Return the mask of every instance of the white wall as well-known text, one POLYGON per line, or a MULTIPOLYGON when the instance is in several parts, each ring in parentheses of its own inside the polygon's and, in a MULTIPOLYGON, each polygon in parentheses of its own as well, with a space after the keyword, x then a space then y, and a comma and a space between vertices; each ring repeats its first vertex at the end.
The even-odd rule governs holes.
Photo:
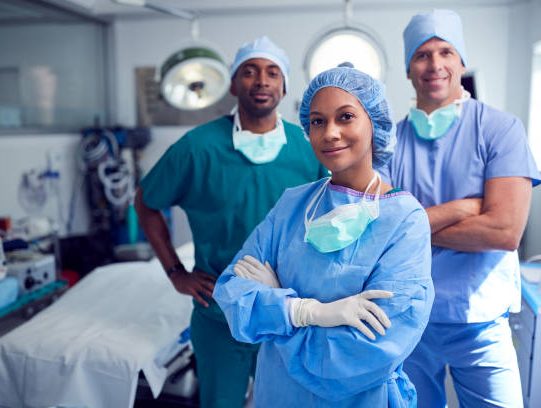
MULTIPOLYGON (((479 73, 485 102, 516 114, 527 124, 529 95, 530 44, 541 38, 541 5, 538 1, 514 6, 466 6, 454 7, 449 2, 449 7, 459 12, 463 19, 470 68, 479 73)), ((288 120, 298 121, 294 106, 307 84, 302 66, 306 50, 316 35, 332 24, 340 22, 342 18, 342 8, 337 6, 336 10, 323 12, 306 10, 302 12, 253 14, 203 18, 200 22, 201 38, 214 44, 230 64, 239 45, 265 33, 288 52, 291 61, 291 89, 282 104, 281 111, 288 120)), ((166 18, 119 20, 113 23, 109 32, 110 84, 112 122, 131 127, 136 120, 134 67, 149 65, 157 66, 191 39, 189 22, 180 19, 166 18)), ((386 80, 388 95, 395 112, 395 119, 401 119, 407 111, 413 91, 405 76, 403 61, 402 31, 411 16, 421 9, 405 6, 390 10, 373 6, 365 11, 354 7, 353 20, 364 25, 377 36, 386 51, 389 64, 386 80)), ((15 199, 16 184, 22 171, 45 163, 45 152, 52 146, 68 158, 74 154, 78 135, 0 137, 0 168, 2 191, 0 198, 0 214, 24 216, 15 199)), ((144 153, 142 165, 144 170, 148 169, 171 142, 185 131, 180 128, 156 128, 153 132, 154 140, 144 153)), ((541 205, 532 208, 532 218, 536 228, 529 228, 530 252, 541 252, 541 239, 536 231, 541 231, 541 222, 536 215, 541 205)), ((73 179, 74 166, 66 160, 64 174, 73 179)), ((66 180, 64 195, 71 195, 71 185, 66 180)), ((75 223, 84 230, 86 220, 75 223)))
MULTIPOLYGON (((535 1, 510 8, 510 34, 509 38, 510 52, 508 63, 509 69, 507 80, 507 109, 520 117, 527 127, 529 120, 529 105, 533 48, 535 43, 541 40, 541 2, 535 1)), ((533 191, 532 201, 528 223, 524 239, 523 257, 528 258, 537 254, 541 254, 541 187, 537 187, 533 191)), ((541 134, 528 134, 529 138, 541 138, 541 134)), ((537 163, 539 168, 541 169, 541 163, 537 163)))
MULTIPOLYGON (((291 89, 282 104, 281 110, 285 118, 297 122, 295 103, 301 96, 306 84, 305 76, 302 67, 306 50, 317 34, 330 25, 342 21, 342 9, 338 6, 335 11, 317 12, 271 13, 267 12, 263 15, 230 15, 223 17, 211 17, 200 19, 201 38, 215 45, 225 58, 228 64, 232 62, 235 52, 239 45, 256 37, 265 34, 287 51, 291 61, 291 72, 290 77, 291 89)), ((115 22, 112 32, 114 47, 117 51, 115 82, 117 121, 129 126, 136 121, 135 114, 134 67, 147 65, 158 66, 171 54, 181 48, 183 43, 191 38, 189 22, 176 18, 163 18, 147 20, 123 20, 115 22)), ((469 68, 478 71, 487 85, 483 91, 486 101, 497 108, 505 108, 509 27, 509 8, 505 6, 488 7, 455 7, 463 19, 470 63, 469 68)), ((408 6, 395 10, 373 8, 365 10, 354 9, 353 19, 365 26, 378 37, 387 54, 389 65, 386 84, 389 98, 394 110, 396 119, 402 118, 407 111, 413 91, 406 78, 403 60, 402 31, 412 15, 420 10, 408 6)))

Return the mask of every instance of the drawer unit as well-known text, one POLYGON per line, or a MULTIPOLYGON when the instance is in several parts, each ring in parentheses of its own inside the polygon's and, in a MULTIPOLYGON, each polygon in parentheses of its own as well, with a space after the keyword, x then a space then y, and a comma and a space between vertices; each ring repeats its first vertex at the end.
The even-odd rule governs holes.
POLYGON ((540 319, 541 309, 541 286, 535 285, 522 280, 522 308, 520 313, 510 315, 510 324, 513 335, 513 341, 516 349, 522 385, 524 404, 525 408, 536 408, 541 407, 541 323, 540 319))

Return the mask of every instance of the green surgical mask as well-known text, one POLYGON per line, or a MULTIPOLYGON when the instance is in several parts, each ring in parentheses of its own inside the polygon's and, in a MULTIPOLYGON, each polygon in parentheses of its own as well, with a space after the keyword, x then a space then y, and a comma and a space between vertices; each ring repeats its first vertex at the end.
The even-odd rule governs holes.
POLYGON ((460 116, 463 102, 469 99, 470 95, 467 91, 463 90, 462 97, 456 100, 452 103, 446 106, 437 109, 429 114, 427 114, 422 110, 415 107, 410 108, 408 120, 412 125, 417 136, 422 139, 431 141, 439 139, 446 134, 460 116))
POLYGON ((277 120, 276 127, 272 130, 263 134, 256 134, 246 130, 241 129, 239 116, 237 111, 234 117, 233 135, 232 133, 234 148, 242 153, 247 159, 256 164, 261 164, 271 162, 276 159, 282 148, 287 142, 282 120, 279 115, 277 120))
POLYGON ((375 172, 374 176, 368 185, 366 191, 368 191, 377 180, 379 184, 374 200, 368 202, 366 193, 360 202, 339 206, 329 212, 314 220, 313 219, 330 179, 321 188, 308 205, 305 214, 305 241, 314 246, 319 252, 324 253, 332 252, 340 250, 352 244, 360 238, 370 223, 379 217, 379 198, 381 186, 381 179, 378 173, 375 172), (315 207, 310 218, 307 217, 314 205, 315 207))

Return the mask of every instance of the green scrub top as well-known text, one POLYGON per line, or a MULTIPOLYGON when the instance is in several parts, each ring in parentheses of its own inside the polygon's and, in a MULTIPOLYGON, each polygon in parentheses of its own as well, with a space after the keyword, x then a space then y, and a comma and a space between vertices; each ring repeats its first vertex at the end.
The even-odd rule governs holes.
POLYGON ((317 180, 328 175, 327 170, 319 164, 310 145, 306 140, 300 127, 283 120, 287 141, 274 161, 262 164, 253 164, 241 152, 234 149, 232 141, 233 116, 225 116, 195 128, 187 133, 170 147, 141 182, 144 203, 149 207, 158 210, 178 205, 186 212, 192 232, 195 249, 195 267, 217 277, 229 264, 253 229, 262 221, 286 188, 317 180))

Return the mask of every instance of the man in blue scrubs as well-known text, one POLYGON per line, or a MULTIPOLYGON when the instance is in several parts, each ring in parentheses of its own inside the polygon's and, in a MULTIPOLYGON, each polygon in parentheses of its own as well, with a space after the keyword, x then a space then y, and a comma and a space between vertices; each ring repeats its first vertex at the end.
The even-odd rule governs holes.
POLYGON ((237 112, 194 128, 172 145, 142 181, 135 200, 141 224, 160 261, 176 290, 194 297, 194 309, 191 321, 191 339, 195 354, 201 407, 242 408, 249 377, 254 371, 257 346, 236 341, 231 335, 222 311, 211 297, 215 280, 231 261, 253 229, 274 205, 285 189, 324 177, 327 172, 318 162, 300 128, 280 118, 277 108, 287 89, 289 64, 286 54, 265 36, 241 47, 237 53, 231 69, 231 93, 239 99, 237 112), (195 267, 192 273, 187 272, 178 258, 159 210, 168 208, 177 205, 185 210, 191 227, 195 249, 195 267))
POLYGON ((446 406, 444 383, 445 365, 449 366, 459 401, 463 407, 522 407, 520 379, 508 321, 508 312, 518 312, 520 305, 520 276, 517 250, 528 216, 532 186, 540 183, 540 176, 528 146, 525 131, 519 119, 472 99, 459 82, 468 64, 460 17, 450 10, 435 10, 431 13, 414 15, 404 32, 406 72, 416 92, 416 104, 405 119, 399 123, 395 155, 383 174, 393 185, 412 192, 425 208, 429 217, 432 234, 432 273, 435 289, 435 299, 429 324, 419 344, 403 366, 418 390, 419 407, 437 408, 446 406))

